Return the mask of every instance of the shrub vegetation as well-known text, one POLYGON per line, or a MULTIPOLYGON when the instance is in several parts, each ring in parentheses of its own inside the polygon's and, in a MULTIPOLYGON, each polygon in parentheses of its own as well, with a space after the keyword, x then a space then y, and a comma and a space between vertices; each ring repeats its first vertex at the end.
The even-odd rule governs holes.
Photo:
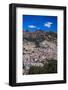
POLYGON ((44 66, 43 67, 39 66, 31 66, 29 70, 29 74, 39 74, 52 73, 57 73, 57 60, 48 60, 48 63, 44 64, 44 66))

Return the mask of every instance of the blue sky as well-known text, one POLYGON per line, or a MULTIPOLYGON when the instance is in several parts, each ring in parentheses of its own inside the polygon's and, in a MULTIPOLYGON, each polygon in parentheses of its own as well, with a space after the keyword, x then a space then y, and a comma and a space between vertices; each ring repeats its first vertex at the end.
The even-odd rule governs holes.
POLYGON ((48 31, 58 32, 57 31, 57 16, 47 16, 33 15, 23 15, 22 18, 23 18, 22 21, 23 22, 22 25, 23 23, 22 27, 24 31, 29 30, 27 31, 33 32, 37 30, 48 31))

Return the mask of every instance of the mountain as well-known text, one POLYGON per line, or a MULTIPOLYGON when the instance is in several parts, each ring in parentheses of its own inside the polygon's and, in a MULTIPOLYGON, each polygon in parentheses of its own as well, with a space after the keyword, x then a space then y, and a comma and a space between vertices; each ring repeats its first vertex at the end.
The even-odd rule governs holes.
POLYGON ((34 31, 36 32, 25 32, 24 30, 23 34, 23 38, 29 41, 33 41, 38 40, 40 42, 46 39, 48 41, 55 43, 57 43, 57 33, 53 32, 46 32, 39 30, 34 31))
POLYGON ((48 60, 57 60, 57 33, 53 32, 46 32, 39 30, 34 31, 36 32, 25 32, 24 30, 23 35, 23 66, 26 68, 23 69, 24 71, 23 75, 24 74, 28 74, 28 72, 31 66, 41 66, 42 67, 46 62, 47 64, 48 60))

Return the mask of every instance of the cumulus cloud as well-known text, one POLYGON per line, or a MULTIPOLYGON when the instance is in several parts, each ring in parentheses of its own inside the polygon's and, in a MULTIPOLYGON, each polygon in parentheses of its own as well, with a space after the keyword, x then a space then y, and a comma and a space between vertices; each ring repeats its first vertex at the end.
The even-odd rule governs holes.
POLYGON ((27 27, 32 28, 36 28, 36 26, 34 25, 30 25, 27 27))
POLYGON ((51 22, 48 22, 44 23, 44 26, 50 28, 53 23, 51 22))

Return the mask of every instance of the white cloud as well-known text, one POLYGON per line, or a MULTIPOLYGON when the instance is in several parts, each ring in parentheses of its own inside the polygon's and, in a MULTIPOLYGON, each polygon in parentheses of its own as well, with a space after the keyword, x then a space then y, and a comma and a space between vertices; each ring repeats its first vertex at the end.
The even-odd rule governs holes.
POLYGON ((30 25, 27 27, 32 28, 36 28, 36 26, 34 25, 30 25))
POLYGON ((44 23, 44 26, 50 28, 53 23, 51 22, 48 22, 44 23))

